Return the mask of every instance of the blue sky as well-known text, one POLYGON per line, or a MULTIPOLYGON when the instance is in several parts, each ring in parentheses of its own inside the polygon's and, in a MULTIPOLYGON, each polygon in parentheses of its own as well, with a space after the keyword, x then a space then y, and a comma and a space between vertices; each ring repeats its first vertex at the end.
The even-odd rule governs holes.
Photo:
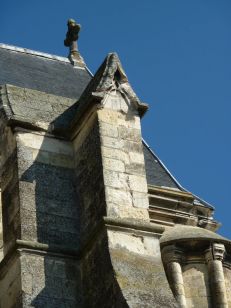
POLYGON ((108 52, 114 51, 118 53, 131 84, 140 99, 150 105, 150 109, 142 121, 143 135, 146 140, 182 185, 216 207, 215 218, 223 223, 220 233, 231 238, 230 218, 231 214, 230 194, 231 186, 231 141, 230 137, 231 125, 231 0, 127 0, 108 1, 46 0, 35 1, 23 0, 19 1, 13 0, 1 2, 0 21, 0 42, 65 56, 69 52, 63 45, 66 29, 67 18, 75 18, 82 26, 79 42, 79 49, 91 71, 95 72, 108 52))

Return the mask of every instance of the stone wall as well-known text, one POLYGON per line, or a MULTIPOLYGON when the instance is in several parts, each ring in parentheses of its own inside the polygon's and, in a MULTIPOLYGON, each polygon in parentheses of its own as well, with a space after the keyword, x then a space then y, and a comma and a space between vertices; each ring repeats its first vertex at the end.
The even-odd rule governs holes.
POLYGON ((79 213, 79 228, 81 243, 84 243, 92 234, 100 222, 102 225, 102 218, 106 215, 105 195, 103 177, 102 163, 100 149, 100 140, 98 123, 94 114, 79 132, 73 143, 74 150, 75 178, 75 182, 77 193, 79 197, 80 210, 79 213))
POLYGON ((99 110, 98 113, 101 141, 101 146, 103 165, 104 180, 107 206, 107 215, 114 217, 128 217, 143 220, 149 220, 148 212, 147 210, 149 205, 147 191, 147 183, 145 171, 144 158, 141 133, 140 118, 134 106, 128 101, 118 92, 113 92, 105 98, 105 101, 103 102, 104 108, 99 110))
POLYGON ((108 232, 110 253, 117 280, 129 307, 138 308, 154 307, 158 308, 167 307, 178 307, 170 289, 165 275, 163 266, 161 261, 159 243, 159 235, 151 232, 147 232, 130 228, 128 224, 127 228, 121 228, 110 227, 108 232))
POLYGON ((66 256, 58 255, 42 255, 31 252, 30 254, 26 253, 21 253, 20 259, 21 265, 22 289, 22 294, 21 299, 23 307, 68 307, 72 308, 81 306, 82 297, 81 290, 81 276, 79 266, 75 259, 67 258, 66 256))
POLYGON ((1 186, 0 189, 0 262, 3 258, 3 233, 2 218, 2 199, 1 186))
POLYGON ((0 307, 20 307, 19 302, 20 304, 21 289, 22 285, 21 278, 20 261, 18 256, 14 255, 12 258, 3 264, 1 264, 0 283, 0 307))
POLYGON ((182 269, 183 275, 185 294, 187 306, 189 308, 197 307, 204 308, 212 307, 211 304, 211 296, 209 286, 209 281, 207 265, 202 263, 194 263, 196 264, 192 264, 184 265, 182 269))
POLYGON ((228 307, 231 307, 231 268, 229 267, 224 267, 224 272, 225 280, 226 290, 228 305, 228 307))
MULTIPOLYGON (((6 120, 3 114, 0 112, 0 248, 0 260, 3 258, 3 223, 10 224, 11 226, 9 232, 9 236, 12 229, 12 225, 10 221, 6 222, 2 216, 4 211, 3 207, 4 199, 10 197, 11 192, 13 192, 11 199, 14 199, 14 188, 16 184, 16 175, 14 171, 13 165, 15 164, 15 155, 16 143, 15 138, 11 130, 11 128, 6 126, 6 120), (13 187, 10 186, 12 183, 13 187)), ((11 207, 8 207, 7 211, 11 211, 11 207)), ((6 238, 7 234, 4 235, 6 238)))
POLYGON ((19 174, 19 190, 21 218, 21 240, 37 241, 51 245, 59 245, 68 246, 74 249, 79 246, 78 217, 78 200, 74 183, 72 146, 67 142, 53 138, 29 133, 18 132, 17 137, 18 170, 19 174))
MULTIPOLYGON (((8 259, 12 259, 12 251, 18 247, 20 252, 20 257, 17 262, 17 271, 21 284, 18 285, 18 293, 16 301, 16 307, 54 307, 68 305, 68 307, 76 307, 81 299, 81 292, 76 292, 77 286, 81 290, 79 283, 80 278, 77 263, 72 255, 74 251, 79 249, 80 244, 79 235, 79 207, 74 170, 72 145, 68 142, 38 133, 21 130, 16 130, 15 137, 17 144, 16 148, 4 163, 1 186, 2 190, 3 219, 4 229, 4 251, 8 259), (21 248, 22 245, 30 248, 21 248), (54 251, 60 251, 57 255, 54 251), (40 252, 45 249, 46 253, 40 252)), ((10 272, 4 271, 4 264, 1 265, 2 284, 7 287, 10 272)), ((8 292, 11 299, 15 298, 15 294, 10 290, 12 282, 9 282, 8 292)), ((5 294, 0 297, 3 302, 8 301, 5 294)), ((14 307, 9 304, 0 307, 14 307)))

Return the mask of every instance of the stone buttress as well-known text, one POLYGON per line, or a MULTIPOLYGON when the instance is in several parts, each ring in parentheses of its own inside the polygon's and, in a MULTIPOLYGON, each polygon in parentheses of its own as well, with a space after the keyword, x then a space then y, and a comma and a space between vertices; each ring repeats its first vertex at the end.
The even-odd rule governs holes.
POLYGON ((147 105, 141 103, 131 88, 116 54, 110 54, 106 59, 77 102, 72 99, 58 96, 35 90, 9 85, 1 86, 1 185, 3 233, 3 258, 0 269, 0 307, 138 307, 159 306, 174 307, 175 301, 167 282, 160 256, 159 238, 164 228, 150 223, 148 193, 140 125, 140 118, 147 109, 147 105))
MULTIPOLYGON (((77 62, 70 68, 71 64, 59 58, 45 59, 35 59, 36 75, 49 64, 52 85, 50 89, 43 79, 38 85, 32 80, 29 88, 20 83, 2 85, 0 89, 0 153, 2 225, 0 276, 0 307, 6 308, 17 307, 131 307, 135 308, 150 307, 230 307, 231 248, 230 241, 214 233, 220 225, 212 218, 213 208, 180 186, 161 162, 142 139, 140 120, 149 107, 140 101, 131 87, 117 55, 111 52, 107 57, 94 76, 89 77, 83 60, 79 66, 77 62), (62 65, 62 71, 70 72, 71 78, 54 77, 62 65)), ((23 76, 26 86, 31 81, 23 76)), ((20 55, 20 63, 26 60, 20 55)))

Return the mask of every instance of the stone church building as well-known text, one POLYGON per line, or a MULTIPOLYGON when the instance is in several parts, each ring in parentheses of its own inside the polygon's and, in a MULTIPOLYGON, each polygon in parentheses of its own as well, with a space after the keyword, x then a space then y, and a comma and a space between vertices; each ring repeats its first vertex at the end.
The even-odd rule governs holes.
POLYGON ((79 25, 69 19, 65 45, 70 47, 69 57, 65 58, 0 43, 0 202, 1 208, 0 241, 0 308, 19 308, 24 307, 59 308, 119 308, 130 307, 134 308, 191 307, 199 308, 216 307, 231 307, 231 241, 216 233, 219 223, 213 219, 214 207, 185 189, 179 184, 143 139, 141 133, 141 121, 148 108, 137 96, 129 83, 117 54, 113 53, 108 55, 94 76, 89 71, 77 48, 79 25))

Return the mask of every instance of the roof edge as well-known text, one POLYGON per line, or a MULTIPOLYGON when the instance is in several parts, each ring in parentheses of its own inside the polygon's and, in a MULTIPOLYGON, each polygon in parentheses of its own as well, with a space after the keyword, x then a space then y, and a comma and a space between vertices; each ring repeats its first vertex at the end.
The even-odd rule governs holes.
MULTIPOLYGON (((71 64, 70 59, 69 61, 68 57, 64 57, 47 53, 42 52, 29 49, 6 44, 2 43, 0 43, 0 48, 8 50, 26 54, 37 56, 51 60, 56 61, 63 62, 71 64)), ((92 76, 93 76, 92 72, 89 69, 86 65, 84 67, 76 66, 75 67, 75 68, 82 69, 86 69, 88 73, 92 76)))
POLYGON ((42 52, 29 49, 15 46, 14 45, 10 45, 2 43, 0 43, 0 48, 14 51, 22 53, 24 53, 38 56, 48 58, 48 59, 60 61, 70 63, 69 59, 65 57, 54 55, 47 53, 42 52))
MULTIPOLYGON (((143 138, 142 137, 142 141, 143 143, 151 153, 158 161, 160 164, 165 170, 178 187, 181 190, 187 192, 189 192, 189 190, 184 188, 176 179, 171 173, 165 165, 154 152, 143 138)), ((196 195, 194 193, 190 192, 194 197, 202 203, 202 205, 203 205, 212 209, 213 210, 215 210, 215 207, 210 204, 202 199, 196 195)))

